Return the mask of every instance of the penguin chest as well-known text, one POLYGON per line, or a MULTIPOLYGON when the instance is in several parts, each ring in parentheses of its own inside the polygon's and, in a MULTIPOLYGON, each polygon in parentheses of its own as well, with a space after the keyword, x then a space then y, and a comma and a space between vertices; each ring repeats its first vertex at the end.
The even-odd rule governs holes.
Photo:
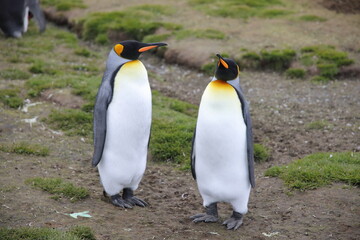
POLYGON ((112 100, 108 107, 107 116, 107 132, 104 153, 105 162, 109 159, 116 159, 117 162, 122 161, 128 161, 133 163, 139 161, 146 162, 147 149, 151 124, 151 92, 148 80, 146 69, 140 61, 136 60, 124 64, 115 76, 113 94, 112 100))
POLYGON ((211 195, 210 192, 214 191, 220 194, 219 188, 226 192, 220 193, 222 197, 233 194, 238 191, 234 191, 241 182, 248 181, 247 153, 246 138, 246 126, 243 117, 241 103, 234 88, 229 83, 217 80, 210 83, 205 90, 201 100, 196 130, 195 149, 196 156, 195 169, 200 192, 206 192, 211 195))

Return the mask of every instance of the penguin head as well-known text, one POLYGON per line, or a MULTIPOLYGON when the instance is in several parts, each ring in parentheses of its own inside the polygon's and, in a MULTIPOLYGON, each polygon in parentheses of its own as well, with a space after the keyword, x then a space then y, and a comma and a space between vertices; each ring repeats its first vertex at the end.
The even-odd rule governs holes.
POLYGON ((114 46, 114 50, 118 56, 122 57, 123 58, 133 60, 137 60, 142 52, 144 52, 154 48, 168 45, 165 43, 145 43, 139 42, 135 40, 126 40, 119 43, 114 46))
POLYGON ((239 66, 236 64, 234 60, 228 58, 224 58, 219 54, 216 55, 219 59, 215 73, 215 75, 216 79, 226 81, 232 80, 238 77, 240 70, 239 66))

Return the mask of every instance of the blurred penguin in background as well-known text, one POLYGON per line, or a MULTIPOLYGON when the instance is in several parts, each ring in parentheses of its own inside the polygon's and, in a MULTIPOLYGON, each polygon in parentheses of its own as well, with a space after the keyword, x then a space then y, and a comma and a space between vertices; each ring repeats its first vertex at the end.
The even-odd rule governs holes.
POLYGON ((41 32, 45 31, 46 23, 44 15, 40 7, 39 0, 0 0, 0 27, 4 34, 8 37, 12 37, 19 38, 27 31, 28 27, 29 20, 34 17, 38 25, 40 33, 41 32))

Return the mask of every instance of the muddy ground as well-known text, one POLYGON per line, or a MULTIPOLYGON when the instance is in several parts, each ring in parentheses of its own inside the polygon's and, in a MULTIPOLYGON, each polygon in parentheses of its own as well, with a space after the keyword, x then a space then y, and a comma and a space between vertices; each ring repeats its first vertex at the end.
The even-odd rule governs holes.
MULTIPOLYGON (((238 231, 228 231, 219 223, 208 224, 202 223, 195 224, 190 221, 189 216, 203 211, 201 198, 190 172, 178 170, 176 166, 149 161, 145 175, 136 194, 150 203, 150 207, 125 210, 114 207, 103 198, 98 173, 91 165, 92 146, 90 139, 66 136, 49 128, 46 124, 38 122, 31 125, 22 120, 47 116, 52 109, 65 105, 71 95, 53 100, 44 97, 36 99, 40 104, 30 107, 27 113, 17 110, 11 110, 5 107, 0 107, 0 142, 26 141, 43 144, 50 148, 50 155, 46 157, 29 156, 0 152, 0 226, 13 227, 25 226, 67 229, 75 225, 90 226, 98 239, 289 239, 360 239, 360 189, 339 183, 306 192, 290 192, 279 179, 264 177, 264 171, 270 166, 288 163, 311 153, 320 152, 360 151, 360 79, 345 79, 332 81, 327 84, 318 84, 305 80, 289 80, 276 73, 243 72, 241 76, 242 86, 250 103, 254 127, 255 142, 262 143, 271 149, 271 159, 267 162, 256 165, 256 187, 251 194, 248 213, 245 217, 243 226, 238 231), (65 199, 53 200, 48 193, 34 189, 23 182, 33 176, 48 177, 59 177, 90 190, 90 198, 74 203, 65 199), (325 120, 330 124, 322 129, 307 129, 308 123, 325 120), (92 217, 74 219, 64 213, 88 211, 92 217)), ((163 80, 150 79, 152 88, 158 90, 163 94, 198 104, 203 90, 210 79, 202 73, 176 65, 166 64, 164 60, 145 54, 142 59, 148 70, 162 76, 163 80)), ((227 204, 220 204, 219 211, 221 220, 225 220, 232 212, 227 204)), ((10 83, 2 79, 2 86, 10 83)))

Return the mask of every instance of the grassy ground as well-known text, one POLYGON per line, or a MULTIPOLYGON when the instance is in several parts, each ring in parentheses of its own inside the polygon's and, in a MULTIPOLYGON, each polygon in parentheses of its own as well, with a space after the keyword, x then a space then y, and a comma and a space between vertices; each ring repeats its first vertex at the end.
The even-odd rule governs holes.
MULTIPOLYGON (((160 91, 153 91, 153 128, 150 146, 151 160, 138 194, 153 204, 147 209, 135 209, 131 211, 122 211, 101 200, 101 188, 96 170, 90 168, 92 145, 91 123, 93 102, 104 68, 104 64, 110 45, 106 36, 103 47, 79 40, 73 34, 50 25, 44 34, 39 36, 33 24, 23 39, 5 39, 0 35, 1 60, 0 69, 1 134, 0 147, 2 185, 0 189, 1 197, 1 238, 18 238, 19 234, 23 236, 47 236, 51 239, 61 238, 78 239, 80 235, 73 236, 71 227, 78 225, 91 227, 99 239, 113 239, 120 236, 125 239, 137 239, 140 235, 147 239, 171 238, 176 239, 237 239, 241 235, 241 239, 266 238, 266 234, 278 233, 276 239, 327 238, 331 232, 335 238, 351 239, 360 235, 355 219, 359 205, 357 200, 359 176, 355 170, 359 167, 358 153, 342 152, 357 149, 356 136, 359 126, 357 122, 358 111, 356 99, 358 83, 350 80, 334 81, 326 85, 286 79, 278 74, 245 72, 242 76, 242 84, 251 103, 254 122, 255 141, 264 145, 256 145, 258 163, 256 167, 257 188, 253 191, 249 207, 250 211, 240 232, 229 232, 217 225, 193 225, 187 217, 201 211, 201 199, 196 192, 196 186, 188 171, 178 171, 189 168, 190 143, 197 114, 197 105, 201 91, 209 80, 206 75, 176 66, 167 66, 149 56, 143 57, 148 68, 152 87, 160 91), (73 220, 67 214, 89 209, 93 218, 73 220), (317 190, 290 193, 281 180, 264 176, 265 171, 268 176, 277 176, 292 188, 305 190, 317 188, 317 190), (31 226, 32 228, 7 229, 19 226, 31 226), (167 96, 175 96, 188 102, 178 100, 167 96), (44 227, 56 228, 60 230, 50 230, 44 227)), ((306 13, 298 12, 298 7, 313 4, 308 2, 279 4, 274 0, 274 5, 253 7, 254 11, 260 8, 263 16, 234 17, 230 16, 220 17, 206 9, 200 8, 199 1, 178 1, 169 7, 164 0, 153 2, 167 7, 144 7, 145 1, 140 1, 135 9, 152 21, 161 21, 161 27, 146 37, 154 37, 160 35, 178 51, 186 50, 190 43, 200 45, 191 49, 193 56, 204 50, 203 58, 208 61, 208 54, 215 48, 222 49, 220 40, 228 41, 229 45, 240 49, 232 55, 240 56, 243 52, 233 38, 237 29, 232 29, 231 24, 241 22, 247 29, 261 22, 268 27, 277 22, 278 30, 292 28, 284 23, 314 27, 314 21, 297 20, 293 18, 306 13), (201 18, 192 25, 183 19, 194 13, 194 19, 201 18), (287 11, 291 6, 295 6, 293 12, 265 11, 279 8, 287 11), (209 14, 209 18, 218 20, 209 26, 203 14, 209 14), (184 12, 174 11, 181 6, 184 12), (201 37, 192 37, 195 31, 201 37)), ((87 8, 74 8, 67 13, 80 19, 86 9, 92 12, 96 11, 90 1, 84 1, 87 8)), ((338 31, 332 39, 328 39, 320 44, 335 43, 337 49, 345 50, 349 44, 348 40, 338 45, 338 31)), ((249 49, 258 54, 261 44, 247 31, 254 44, 247 43, 249 49)), ((291 47, 298 53, 302 52, 301 48, 316 39, 316 35, 303 37, 313 39, 304 45, 298 42, 291 47)), ((131 2, 124 2, 112 10, 123 11, 128 8, 134 9, 131 2)), ((334 15, 337 20, 344 18, 337 26, 353 21, 351 17, 334 15)), ((93 239, 91 229, 77 230, 88 236, 81 239, 93 239)), ((322 21, 327 25, 330 20, 328 14, 324 14, 322 21)), ((319 47, 307 52, 318 56, 319 47)), ((334 72, 334 67, 324 66, 324 70, 334 72)), ((258 33, 275 37, 266 30, 262 31, 258 33)), ((354 51, 347 51, 348 56, 357 56, 354 51)), ((278 47, 283 39, 279 39, 273 43, 278 47)), ((310 18, 323 14, 322 9, 310 18)), ((344 55, 340 52, 338 60, 344 60, 344 55)), ((229 217, 221 213, 220 218, 229 217)), ((326 31, 321 25, 319 31, 326 31)))

